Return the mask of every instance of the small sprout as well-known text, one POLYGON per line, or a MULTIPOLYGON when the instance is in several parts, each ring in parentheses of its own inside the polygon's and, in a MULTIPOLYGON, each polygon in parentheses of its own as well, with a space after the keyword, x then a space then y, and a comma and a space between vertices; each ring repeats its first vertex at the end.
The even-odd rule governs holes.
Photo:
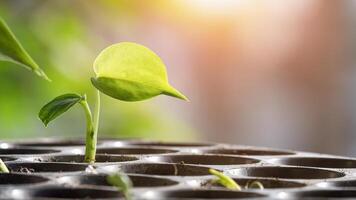
POLYGON ((247 182, 247 183, 245 187, 247 189, 259 189, 263 190, 264 188, 263 184, 259 181, 255 180, 253 181, 251 181, 247 182))
POLYGON ((133 186, 132 182, 130 179, 126 174, 122 173, 114 173, 116 174, 112 174, 107 177, 107 182, 112 185, 116 187, 119 191, 123 192, 124 195, 126 200, 130 200, 132 199, 131 196, 130 191, 133 186))
POLYGON ((75 105, 79 103, 83 108, 86 116, 87 128, 86 152, 85 157, 85 161, 89 163, 95 163, 96 140, 94 130, 94 126, 91 112, 85 96, 81 96, 77 94, 66 94, 58 96, 44 106, 42 108, 39 113, 39 117, 46 127, 48 123, 55 119, 75 105))
POLYGON ((44 106, 42 108, 39 113, 39 117, 46 127, 48 123, 55 119, 79 102, 84 101, 84 97, 81 96, 77 94, 66 94, 58 96, 44 106))
POLYGON ((230 189, 231 190, 236 190, 241 191, 241 189, 240 185, 237 184, 233 179, 226 175, 221 172, 218 171, 213 169, 209 169, 209 173, 210 173, 218 178, 214 181, 217 183, 218 183, 226 188, 230 189))
POLYGON ((32 71, 39 76, 49 81, 51 80, 46 76, 46 75, 43 70, 39 67, 26 51, 18 41, 18 40, 12 32, 4 20, 0 17, 0 61, 5 61, 14 63, 22 66, 32 71))
POLYGON ((0 161, 0 173, 9 173, 9 171, 6 165, 2 160, 1 158, 0 161))
POLYGON ((92 84, 97 90, 96 106, 93 117, 85 96, 74 94, 66 94, 57 97, 43 107, 39 113, 39 117, 46 127, 48 123, 64 113, 77 103, 81 104, 85 111, 87 123, 86 145, 85 156, 85 162, 94 163, 95 161, 98 127, 99 127, 100 99, 100 92, 119 100, 126 101, 139 101, 151 98, 161 94, 170 96, 185 100, 189 100, 185 96, 169 84, 165 66, 159 57, 149 49, 141 45, 127 42, 123 42, 110 46, 102 51, 96 59, 94 63, 94 70, 96 77, 91 79, 92 84))

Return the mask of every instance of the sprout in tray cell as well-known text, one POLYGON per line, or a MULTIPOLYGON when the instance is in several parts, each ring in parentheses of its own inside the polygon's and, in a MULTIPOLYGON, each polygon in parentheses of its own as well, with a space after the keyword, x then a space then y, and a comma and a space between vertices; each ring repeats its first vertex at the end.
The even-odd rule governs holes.
POLYGON ((86 117, 87 128, 86 141, 85 162, 94 163, 96 153, 97 135, 99 124, 100 102, 100 93, 103 93, 115 99, 126 101, 139 101, 151 98, 156 96, 162 94, 178 98, 184 100, 188 99, 177 90, 170 85, 168 81, 165 65, 157 55, 149 49, 141 45, 128 42, 124 42, 109 46, 101 52, 94 62, 94 71, 96 76, 91 79, 92 84, 97 90, 96 106, 94 116, 92 114, 85 95, 73 94, 65 94, 57 97, 44 106, 39 113, 39 117, 46 126, 50 122, 65 112, 73 106, 79 104, 83 107, 86 117))
POLYGON ((113 186, 115 186, 119 191, 123 192, 124 196, 126 200, 131 200, 131 192, 130 194, 131 189, 133 186, 133 184, 131 180, 126 174, 122 173, 116 173, 109 175, 107 178, 107 182, 113 186))
MULTIPOLYGON (((209 169, 209 172, 217 178, 215 179, 214 179, 208 184, 218 184, 230 190, 234 190, 241 191, 242 189, 240 185, 234 180, 230 177, 224 174, 223 173, 213 169, 209 169)), ((263 190, 264 188, 263 184, 260 182, 256 180, 254 181, 250 181, 245 184, 244 189, 259 189, 263 190)))
POLYGON ((223 186, 228 189, 232 190, 236 190, 240 191, 241 190, 241 186, 234 181, 233 179, 226 175, 221 172, 218 171, 213 169, 209 169, 209 172, 213 175, 217 177, 217 178, 212 181, 216 183, 217 183, 223 186))

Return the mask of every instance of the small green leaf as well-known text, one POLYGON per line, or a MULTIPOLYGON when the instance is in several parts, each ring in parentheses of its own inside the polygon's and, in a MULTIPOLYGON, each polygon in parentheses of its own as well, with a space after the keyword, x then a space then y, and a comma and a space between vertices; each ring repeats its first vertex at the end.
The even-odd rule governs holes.
POLYGON ((9 170, 6 165, 2 160, 1 158, 0 161, 0 173, 9 173, 9 170))
POLYGON ((130 179, 126 174, 120 173, 114 173, 116 174, 112 174, 107 177, 107 182, 112 185, 116 187, 118 190, 123 192, 126 199, 126 200, 130 200, 131 199, 130 192, 129 192, 133 186, 133 185, 130 179))
POLYGON ((32 71, 41 77, 47 80, 50 80, 46 75, 43 70, 39 67, 29 55, 19 42, 8 26, 4 20, 0 17, 0 61, 6 61, 14 63, 23 66, 28 69, 32 71))
POLYGON ((209 169, 209 171, 210 173, 218 178, 216 182, 227 188, 233 190, 241 190, 241 188, 233 179, 218 171, 213 169, 209 169))
POLYGON ((84 97, 77 94, 66 94, 59 96, 54 99, 48 103, 44 106, 42 108, 39 113, 39 117, 44 124, 46 126, 47 126, 49 122, 50 122, 65 112, 73 106, 78 103, 85 99, 85 95, 84 97))
POLYGON ((251 182, 249 181, 246 185, 246 189, 259 189, 263 190, 264 188, 263 184, 259 181, 256 180, 251 182))
POLYGON ((114 44, 103 50, 96 59, 94 63, 94 69, 96 77, 91 79, 93 85, 102 92, 116 99, 127 101, 138 101, 143 100, 162 94, 185 100, 187 100, 187 98, 177 90, 170 85, 168 81, 165 65, 157 55, 149 49, 141 45, 124 41, 123 43, 114 44))

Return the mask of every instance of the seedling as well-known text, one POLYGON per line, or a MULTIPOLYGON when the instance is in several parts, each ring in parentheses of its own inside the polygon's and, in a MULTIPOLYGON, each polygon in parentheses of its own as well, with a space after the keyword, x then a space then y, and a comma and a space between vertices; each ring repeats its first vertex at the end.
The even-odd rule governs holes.
POLYGON ((128 176, 126 174, 122 173, 114 173, 116 174, 112 174, 107 177, 107 182, 112 185, 116 187, 117 189, 123 193, 126 200, 130 200, 132 199, 131 196, 130 191, 133 186, 132 182, 128 176))
POLYGON ((213 169, 209 169, 209 173, 210 173, 218 178, 217 179, 213 181, 223 186, 228 189, 232 190, 236 190, 241 191, 241 186, 234 181, 233 179, 226 175, 221 172, 218 171, 213 169))
MULTIPOLYGON (((9 27, 4 20, 0 17, 0 61, 12 62, 13 63, 17 64, 26 68, 32 71, 41 77, 47 80, 49 80, 49 79, 44 72, 34 61, 29 55, 19 42, 15 35, 12 32, 9 27)), ((9 173, 9 171, 4 162, 0 159, 0 173, 9 173)))
POLYGON ((256 181, 250 181, 246 184, 245 188, 248 189, 259 189, 263 190, 264 188, 263 184, 261 182, 254 180, 256 181))
MULTIPOLYGON (((233 190, 241 191, 241 186, 237 183, 230 177, 224 174, 223 173, 213 169, 209 169, 209 173, 210 173, 218 178, 212 181, 213 183, 217 183, 228 189, 233 190)), ((247 189, 259 189, 263 190, 264 188, 263 184, 260 182, 256 180, 255 181, 251 181, 247 182, 244 188, 247 189)))
POLYGON ((91 78, 91 82, 97 90, 96 109, 93 117, 85 95, 71 94, 65 94, 57 97, 45 105, 39 112, 39 117, 46 126, 53 120, 78 103, 83 107, 86 117, 86 123, 87 127, 86 136, 85 162, 91 163, 95 162, 97 135, 99 124, 100 102, 100 93, 103 93, 113 98, 124 101, 139 101, 151 98, 156 96, 162 94, 185 100, 188 99, 177 90, 170 85, 168 81, 165 65, 157 55, 149 49, 141 45, 128 42, 124 42, 109 46, 100 53, 94 62, 94 67, 95 77, 91 78))

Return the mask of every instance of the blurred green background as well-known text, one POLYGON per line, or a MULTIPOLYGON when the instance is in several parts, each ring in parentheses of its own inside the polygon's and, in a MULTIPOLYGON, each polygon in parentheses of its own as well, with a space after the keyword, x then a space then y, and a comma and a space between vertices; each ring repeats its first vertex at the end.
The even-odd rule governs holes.
MULTIPOLYGON (((31 138, 35 136, 49 137, 56 136, 79 136, 84 137, 85 129, 85 118, 82 110, 77 107, 72 111, 67 113, 45 129, 37 117, 38 110, 47 102, 58 95, 69 92, 86 93, 93 109, 95 91, 90 82, 90 77, 93 76, 92 64, 96 56, 102 49, 111 44, 126 40, 135 41, 135 37, 120 39, 134 31, 138 8, 133 1, 79 1, 63 0, 57 1, 33 0, 1 0, 0 5, 0 14, 6 21, 25 48, 52 80, 50 84, 28 71, 13 64, 0 62, 0 72, 1 76, 0 83, 0 133, 2 139, 17 138, 31 138)), ((162 99, 135 103, 128 103, 117 101, 103 95, 100 129, 99 136, 118 137, 135 137, 166 140, 189 140, 195 138, 193 130, 171 111, 163 109, 159 102, 164 101, 176 101, 166 97, 162 99)))

